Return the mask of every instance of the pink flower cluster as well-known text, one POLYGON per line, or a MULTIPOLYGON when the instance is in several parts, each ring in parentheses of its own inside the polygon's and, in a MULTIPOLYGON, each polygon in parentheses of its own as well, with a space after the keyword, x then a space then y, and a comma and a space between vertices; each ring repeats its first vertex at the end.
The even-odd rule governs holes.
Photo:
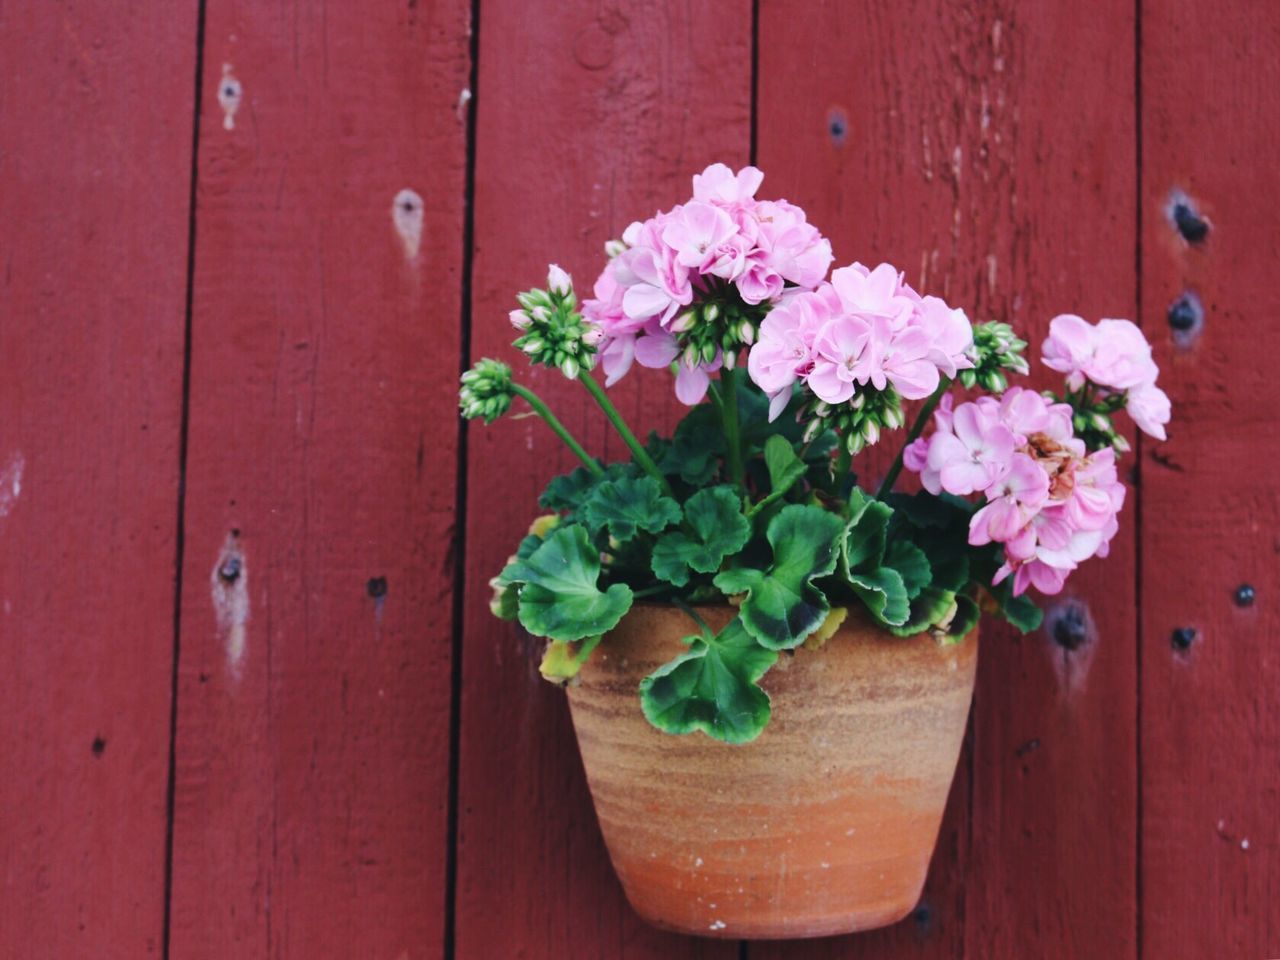
POLYGON ((819 400, 834 404, 850 400, 861 386, 884 390, 889 383, 906 399, 927 398, 937 387, 943 374, 949 377, 973 365, 967 354, 972 342, 972 328, 965 314, 933 296, 920 296, 889 263, 871 270, 857 263, 832 272, 831 280, 812 292, 790 293, 766 316, 747 362, 751 378, 771 399, 771 417, 776 417, 786 405, 793 383, 800 379, 819 400))
POLYGON ((1041 347, 1042 360, 1049 368, 1066 374, 1069 390, 1080 390, 1088 381, 1109 391, 1126 393, 1126 411, 1142 431, 1160 440, 1166 439, 1165 425, 1170 421, 1171 405, 1168 397, 1155 383, 1158 372, 1150 347, 1140 329, 1129 320, 1104 319, 1094 326, 1078 316, 1065 314, 1051 320, 1049 336, 1041 347))
MULTIPOLYGON (((823 280, 832 259, 831 245, 807 219, 802 209, 784 200, 768 201, 754 199, 764 174, 750 165, 736 173, 718 162, 693 177, 693 198, 689 202, 629 226, 622 236, 625 248, 612 259, 594 285, 594 298, 583 302, 583 317, 599 326, 605 338, 599 355, 610 386, 629 370, 634 360, 651 369, 670 366, 681 352, 675 335, 683 332, 684 308, 701 299, 718 282, 732 284, 745 304, 756 305, 777 301, 787 285, 810 290, 823 280)), ((678 398, 689 406, 701 401, 709 385, 708 373, 719 368, 723 359, 719 354, 710 359, 691 355, 682 358, 676 384, 678 398)))
POLYGON ((1090 556, 1105 556, 1118 527, 1117 516, 1126 494, 1117 477, 1114 451, 1108 447, 1088 455, 1084 443, 1073 435, 1071 405, 1051 402, 1035 391, 1012 387, 999 399, 984 397, 952 408, 951 397, 945 397, 935 415, 936 432, 911 444, 904 453, 904 466, 920 474, 924 487, 936 496, 943 491, 961 496, 980 493, 987 501, 970 519, 969 544, 978 545, 1002 543, 1006 559, 992 583, 999 583, 1012 573, 1015 596, 1034 586, 1046 595, 1059 593, 1068 574, 1090 556))

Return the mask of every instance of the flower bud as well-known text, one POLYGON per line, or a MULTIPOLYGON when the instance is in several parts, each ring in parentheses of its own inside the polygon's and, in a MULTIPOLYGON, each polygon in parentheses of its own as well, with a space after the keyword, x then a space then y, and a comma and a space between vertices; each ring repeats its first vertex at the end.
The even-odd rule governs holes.
POLYGON ((695 322, 696 316, 695 312, 691 310, 678 315, 668 326, 668 330, 673 333, 681 333, 685 332, 691 328, 695 322))
POLYGON ((861 429, 861 433, 866 442, 873 445, 878 442, 880 435, 879 427, 874 420, 868 419, 863 422, 861 429))
POLYGON ((721 307, 718 303, 712 302, 704 307, 703 313, 704 317, 707 322, 714 322, 721 316, 721 307))
POLYGON ((712 363, 715 359, 719 348, 712 342, 707 342, 702 346, 701 353, 702 360, 706 363, 712 363))
POLYGON ((561 362, 560 367, 561 371, 566 378, 571 380, 576 379, 580 371, 580 367, 577 361, 571 357, 567 357, 561 362))
POLYGON ((722 358, 725 369, 731 370, 735 368, 736 364, 736 351, 730 350, 724 351, 723 358, 722 358))
POLYGON ((541 352, 544 346, 543 341, 533 338, 528 340, 520 347, 524 352, 531 356, 535 355, 541 352))
POLYGON ((622 240, 616 239, 608 240, 604 245, 604 252, 609 259, 615 258, 628 249, 627 245, 622 240))
POLYGON ((750 347, 754 343, 755 335, 755 329, 749 320, 743 320, 739 327, 738 334, 740 341, 750 347))
POLYGON ((597 325, 591 325, 587 327, 582 336, 582 342, 588 346, 595 347, 599 345, 604 339, 604 331, 597 325))
POLYGON ((572 280, 569 274, 556 264, 551 264, 548 269, 547 285, 550 291, 561 296, 568 296, 572 291, 572 280))
POLYGON ((698 346, 694 344, 690 344, 685 349, 682 356, 682 361, 686 367, 691 368, 695 367, 699 364, 701 356, 698 346))
POLYGON ((1111 445, 1115 449, 1117 453, 1124 454, 1129 452, 1131 447, 1126 438, 1118 434, 1113 437, 1111 445))
POLYGON ((509 312, 509 319, 512 326, 518 330, 524 330, 528 328, 532 321, 529 315, 522 310, 516 309, 509 312))
POLYGON ((550 314, 545 306, 539 305, 532 308, 529 312, 532 319, 545 324, 550 318, 550 314))

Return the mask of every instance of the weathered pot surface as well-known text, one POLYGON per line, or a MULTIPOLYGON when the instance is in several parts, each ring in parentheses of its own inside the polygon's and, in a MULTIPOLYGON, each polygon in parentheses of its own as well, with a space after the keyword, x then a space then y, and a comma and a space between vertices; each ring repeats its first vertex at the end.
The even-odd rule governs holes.
MULTIPOLYGON (((638 604, 598 647, 569 691, 573 721, 601 828, 617 873, 636 912, 656 926, 699 935, 732 938, 787 938, 835 935, 891 924, 909 914, 919 899, 960 750, 972 694, 977 654, 977 630, 957 645, 941 645, 929 635, 898 639, 853 616, 823 647, 783 655, 761 683, 772 699, 772 721, 757 741, 729 746, 703 735, 671 736, 651 727, 639 709, 639 680, 685 649, 681 638, 696 632, 688 615, 674 607, 638 604)), ((734 615, 726 606, 698 610, 717 630, 734 615)))

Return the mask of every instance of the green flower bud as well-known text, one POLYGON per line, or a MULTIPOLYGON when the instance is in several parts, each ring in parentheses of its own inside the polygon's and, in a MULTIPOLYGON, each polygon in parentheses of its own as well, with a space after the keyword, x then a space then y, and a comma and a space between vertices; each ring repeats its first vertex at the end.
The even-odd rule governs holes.
POLYGON ((459 396, 459 405, 462 415, 468 419, 483 417, 486 423, 490 423, 507 412, 512 401, 512 383, 510 367, 498 361, 486 358, 479 361, 469 370, 462 374, 459 396))

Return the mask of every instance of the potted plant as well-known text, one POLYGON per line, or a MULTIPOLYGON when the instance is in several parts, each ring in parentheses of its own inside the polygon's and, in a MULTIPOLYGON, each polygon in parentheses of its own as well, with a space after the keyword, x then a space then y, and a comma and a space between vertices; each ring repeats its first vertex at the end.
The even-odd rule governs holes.
POLYGON ((889 264, 834 269, 830 245, 794 204, 756 199, 762 173, 715 164, 693 178, 693 199, 625 230, 588 299, 579 304, 569 275, 553 264, 545 288, 523 292, 510 316, 522 354, 580 383, 631 450, 627 462, 600 464, 504 363, 485 358, 462 376, 462 415, 492 422, 520 399, 542 417, 582 464, 552 481, 539 501, 544 510, 494 583, 493 611, 547 640, 542 675, 565 685, 595 807, 613 863, 634 908, 657 926, 724 938, 818 936, 882 926, 906 915, 918 900, 955 767, 971 700, 981 612, 1003 617, 1023 631, 1037 628, 1042 614, 1025 591, 1056 593, 1079 562, 1106 553, 1125 494, 1114 461, 1127 447, 1112 418, 1124 408, 1143 430, 1162 439, 1170 411, 1145 339, 1129 321, 1057 316, 1041 352, 1045 365, 1067 375, 1062 394, 1042 394, 1007 382, 1028 372, 1024 342, 1003 322, 972 324, 961 310, 914 291, 889 264), (635 365, 674 372, 676 394, 691 409, 669 437, 637 438, 604 391, 635 365), (850 468, 855 455, 906 430, 896 457, 880 483, 862 486, 850 468), (904 468, 919 479, 916 493, 895 489, 904 468), (908 428, 907 401, 919 401, 908 428))

